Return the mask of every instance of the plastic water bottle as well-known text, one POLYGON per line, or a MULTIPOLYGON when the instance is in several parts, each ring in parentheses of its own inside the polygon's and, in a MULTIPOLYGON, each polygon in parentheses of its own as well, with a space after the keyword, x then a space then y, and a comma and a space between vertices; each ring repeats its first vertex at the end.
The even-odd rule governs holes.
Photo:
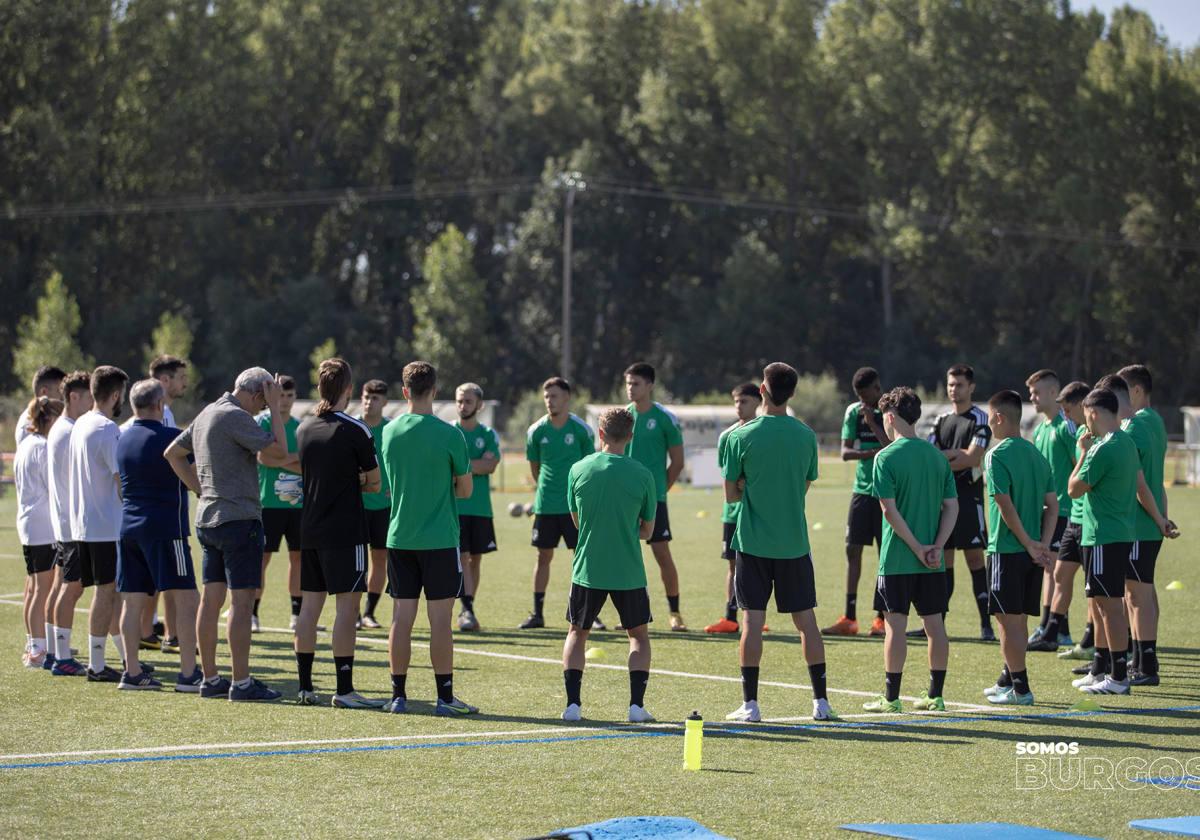
POLYGON ((684 770, 701 770, 703 738, 703 721, 698 711, 694 710, 685 721, 684 754, 684 770))

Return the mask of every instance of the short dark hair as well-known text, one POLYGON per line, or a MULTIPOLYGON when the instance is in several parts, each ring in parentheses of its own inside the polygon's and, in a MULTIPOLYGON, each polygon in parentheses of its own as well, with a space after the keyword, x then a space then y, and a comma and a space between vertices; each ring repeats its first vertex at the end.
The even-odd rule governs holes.
POLYGON ((791 366, 782 362, 773 362, 764 367, 763 378, 769 398, 775 406, 784 406, 794 394, 799 378, 797 371, 791 366))
POLYGON ((403 385, 409 392, 410 397, 422 397, 432 392, 437 383, 437 372, 433 365, 424 361, 416 361, 406 364, 402 371, 402 379, 403 385))
POLYGON ((879 375, 877 370, 871 367, 860 367, 854 374, 852 378, 852 387, 856 393, 866 388, 879 381, 879 375))
POLYGON ((94 400, 98 403, 107 400, 114 394, 122 392, 129 380, 128 375, 121 369, 114 366, 104 365, 96 367, 91 376, 91 392, 94 400))
POLYGON ((1044 380, 1053 380, 1056 384, 1060 381, 1058 376, 1055 371, 1047 368, 1038 370, 1029 376, 1025 382, 1026 386, 1031 387, 1037 383, 1044 380))
POLYGON ((277 376, 277 383, 281 391, 296 391, 296 383, 294 377, 286 374, 281 374, 277 376))
POLYGON ((1149 393, 1152 391, 1152 376, 1147 366, 1140 364, 1133 364, 1124 367, 1118 371, 1117 375, 1121 377, 1129 387, 1141 387, 1144 392, 1149 393))
POLYGON ((49 365, 43 365, 36 370, 32 379, 32 389, 35 396, 40 388, 51 385, 61 383, 66 377, 66 373, 61 369, 55 366, 49 365))
POLYGON ((1097 408, 1105 410, 1115 415, 1119 410, 1119 402, 1117 396, 1111 389, 1103 387, 1097 387, 1088 393, 1083 402, 1084 408, 1097 408))
POLYGON ((67 375, 63 381, 62 388, 64 400, 69 399, 70 394, 79 391, 83 391, 90 392, 91 372, 80 370, 76 370, 67 375))
POLYGON ((921 399, 911 387, 901 386, 892 389, 881 396, 878 406, 879 410, 884 413, 893 412, 906 422, 914 425, 921 416, 921 399))
POLYGON ((180 370, 188 368, 187 362, 175 356, 163 354, 152 360, 149 366, 149 376, 156 379, 162 376, 173 376, 180 370))
POLYGON ((372 379, 363 384, 363 392, 369 394, 388 396, 388 382, 379 379, 372 379))
POLYGON ((651 383, 655 383, 656 375, 655 368, 647 362, 636 362, 628 367, 624 372, 624 376, 637 376, 651 383))
POLYGON ((1074 405, 1082 402, 1091 390, 1087 384, 1081 381, 1076 380, 1064 386, 1058 395, 1056 402, 1074 405))
POLYGON ((948 368, 946 373, 947 377, 962 377, 966 378, 968 382, 974 382, 975 377, 975 373, 972 366, 964 363, 956 363, 948 368))
POLYGON ((569 393, 572 389, 570 383, 564 378, 560 376, 554 376, 547 379, 542 385, 542 390, 544 391, 552 387, 557 387, 569 393))
POLYGON ((330 412, 346 390, 352 386, 353 376, 351 366, 343 359, 336 357, 321 361, 318 371, 318 391, 320 398, 315 410, 318 415, 330 412))
POLYGON ((631 412, 624 408, 615 407, 606 409, 601 414, 599 420, 599 426, 608 441, 615 443, 621 443, 631 439, 635 420, 631 412))
POLYGON ((748 396, 761 401, 762 397, 760 389, 758 385, 752 382, 747 381, 736 386, 732 390, 732 396, 736 397, 741 396, 748 396))
POLYGON ((1128 395, 1129 391, 1127 383, 1120 375, 1114 374, 1108 374, 1101 378, 1095 385, 1095 389, 1106 389, 1113 392, 1119 399, 1123 395, 1128 401, 1128 395))
POLYGON ((1023 407, 1020 395, 1011 390, 1003 390, 993 394, 988 403, 989 408, 998 411, 1010 420, 1019 423, 1021 418, 1023 407))

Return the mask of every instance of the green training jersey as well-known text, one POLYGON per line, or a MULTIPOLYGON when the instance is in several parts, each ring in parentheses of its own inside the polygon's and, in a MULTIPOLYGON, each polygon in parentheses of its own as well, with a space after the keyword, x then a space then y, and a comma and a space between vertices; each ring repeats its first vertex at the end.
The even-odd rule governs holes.
POLYGON ((572 583, 593 589, 610 590, 626 590, 644 588, 647 583, 639 537, 639 522, 655 520, 658 500, 655 480, 648 469, 630 457, 597 451, 575 463, 569 470, 567 481, 567 499, 570 511, 578 517, 579 535, 572 567, 572 583))
POLYGON ((460 430, 432 415, 404 413, 391 421, 384 427, 382 449, 392 503, 387 542, 389 548, 408 550, 443 549, 459 546, 459 523, 452 478, 469 473, 469 461, 466 442, 460 430))
POLYGON ((678 418, 656 401, 646 412, 639 412, 633 402, 626 407, 635 417, 633 436, 627 448, 627 455, 648 468, 655 480, 658 501, 665 501, 667 497, 667 464, 669 448, 684 444, 678 418))
MULTIPOLYGON (((1124 422, 1123 427, 1136 446, 1142 471, 1161 514, 1164 506, 1164 483, 1165 459, 1168 447, 1167 433, 1161 416, 1152 408, 1146 406, 1124 422)), ((1163 535, 1148 512, 1138 502, 1136 506, 1135 523, 1136 539, 1140 541, 1162 541, 1163 535)))
MULTIPOLYGON (((740 421, 725 429, 720 435, 718 441, 718 450, 717 455, 719 468, 723 475, 726 458, 728 435, 743 425, 740 421)), ((730 502, 726 501, 723 506, 722 517, 722 523, 736 523, 741 506, 741 502, 730 502)))
MULTIPOLYGON (((1083 525, 1084 517, 1085 498, 1082 496, 1076 499, 1071 499, 1069 519, 1070 522, 1079 525, 1083 525)), ((1075 438, 1076 446, 1074 454, 1077 460, 1079 457, 1078 441, 1088 432, 1087 424, 1076 426, 1075 438)))
POLYGON ((812 429, 798 419, 785 415, 762 415, 729 433, 723 475, 729 481, 746 480, 731 547, 746 554, 769 559, 796 559, 811 554, 805 511, 807 484, 818 478, 818 455, 817 438, 812 429))
POLYGON ((1038 423, 1033 433, 1033 444, 1049 464, 1059 505, 1059 517, 1068 517, 1072 501, 1067 491, 1068 480, 1074 467, 1076 454, 1076 426, 1060 411, 1053 420, 1038 423))
POLYGON ((994 495, 1003 494, 1010 497, 1019 519, 1026 532, 1035 542, 1040 540, 1046 493, 1056 493, 1055 481, 1050 464, 1034 444, 1020 437, 1010 437, 1001 441, 985 454, 984 465, 988 495, 988 554, 1020 553, 1026 551, 1003 519, 994 495))
POLYGON ((371 432, 375 449, 376 459, 380 469, 381 487, 380 492, 363 494, 363 505, 366 510, 381 510, 390 508, 390 493, 386 469, 383 460, 382 449, 383 431, 387 423, 386 418, 381 420, 376 426, 370 426, 364 418, 359 418, 367 425, 371 432))
POLYGON ((1085 502, 1081 544, 1087 546, 1136 541, 1135 520, 1137 476, 1141 468, 1136 445, 1125 431, 1118 429, 1092 444, 1077 477, 1092 488, 1084 495, 1085 502))
POLYGON ((547 415, 530 426, 527 434, 526 455, 528 461, 540 463, 534 506, 535 514, 565 514, 569 512, 566 493, 569 470, 578 461, 595 451, 592 429, 578 416, 569 414, 563 426, 557 429, 547 415))
MULTIPOLYGON (((302 474, 258 464, 260 500, 262 508, 283 509, 301 509, 303 500, 302 474)), ((300 422, 290 415, 285 422, 286 443, 288 454, 296 453, 298 449, 296 434, 300 422)), ((267 431, 271 431, 271 421, 269 412, 259 416, 259 425, 267 431)))
MULTIPOLYGON (((881 446, 880 440, 864 418, 867 410, 860 400, 849 405, 845 411, 841 434, 842 441, 851 441, 857 451, 878 451, 881 446)), ((872 460, 860 460, 856 462, 855 476, 852 491, 855 494, 874 496, 872 460)), ((883 427, 882 413, 877 408, 869 409, 879 429, 883 427)))
MULTIPOLYGON (((873 485, 877 498, 894 500, 898 512, 921 545, 932 545, 937 536, 943 500, 959 498, 953 472, 945 456, 929 441, 916 438, 899 437, 881 450, 873 460, 873 485)), ((896 534, 885 516, 883 520, 878 575, 891 575, 944 572, 944 559, 937 569, 928 569, 896 534)))
MULTIPOLYGON (((494 430, 481 423, 477 423, 474 429, 466 430, 458 421, 454 425, 461 431, 466 441, 469 456, 472 461, 482 458, 487 454, 492 454, 498 461, 500 457, 500 439, 494 430)), ((467 499, 456 500, 459 515, 474 516, 491 518, 493 514, 490 491, 490 475, 473 474, 473 494, 467 499)))

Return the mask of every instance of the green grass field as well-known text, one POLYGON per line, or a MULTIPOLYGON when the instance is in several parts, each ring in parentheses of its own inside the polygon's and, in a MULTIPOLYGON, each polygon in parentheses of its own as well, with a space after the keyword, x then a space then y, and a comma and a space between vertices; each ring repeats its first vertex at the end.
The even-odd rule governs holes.
MULTIPOLYGON (((741 703, 735 640, 701 632, 722 611, 725 563, 719 559, 720 497, 716 491, 679 490, 671 495, 675 556, 681 572, 683 612, 694 631, 670 635, 657 568, 646 551, 652 602, 661 620, 652 634, 654 662, 646 704, 662 724, 636 728, 623 723, 627 700, 623 634, 597 633, 592 640, 607 656, 584 675, 585 723, 564 725, 558 718, 564 704, 560 664, 570 554, 560 551, 547 600, 548 629, 532 633, 514 629, 530 607, 529 519, 497 518, 500 552, 487 557, 477 611, 485 631, 458 638, 456 692, 483 710, 470 720, 434 718, 429 701, 436 697, 425 649, 417 648, 408 684, 411 713, 405 716, 294 706, 295 685, 281 557, 273 564, 261 616, 268 631, 254 637, 254 673, 285 692, 285 703, 243 706, 168 692, 134 693, 21 668, 20 592, 23 581, 11 491, 0 502, 0 699, 0 833, 6 836, 230 835, 291 836, 525 837, 624 815, 686 815, 731 838, 832 837, 845 822, 1009 821, 1103 837, 1145 836, 1126 827, 1129 819, 1200 814, 1197 792, 1144 785, 1135 790, 1018 790, 1016 743, 1078 741, 1081 758, 1190 760, 1200 755, 1200 625, 1194 619, 1200 490, 1172 489, 1171 512, 1185 533, 1160 558, 1162 686, 1102 699, 1103 713, 1068 714, 1081 695, 1070 687, 1069 665, 1049 654, 1031 654, 1030 677, 1039 704, 1019 715, 980 707, 1000 665, 998 645, 975 642, 977 619, 965 570, 961 570, 949 621, 952 637, 946 713, 860 718, 864 695, 882 690, 881 644, 864 636, 827 643, 830 698, 845 722, 814 725, 798 635, 781 616, 771 614, 761 679, 761 705, 774 724, 727 726, 723 716, 741 703), (694 708, 706 718, 705 768, 700 773, 682 771, 681 720, 694 708), (1184 582, 1184 591, 1162 591, 1171 579, 1184 582)), ((809 497, 822 624, 840 615, 843 597, 843 527, 850 472, 832 461, 809 497)), ((361 634, 356 685, 367 694, 389 693, 384 631, 361 634)), ((924 647, 912 645, 903 693, 911 698, 926 688, 924 647)), ((319 691, 334 687, 326 638, 316 668, 319 691)), ((172 657, 153 653, 147 660, 173 673, 172 657)), ((497 509, 528 496, 498 494, 497 509)), ((1077 610, 1071 630, 1082 632, 1082 610, 1077 610)), ((75 639, 86 635, 86 620, 79 616, 75 639)), ((859 600, 869 605, 868 573, 859 600)))

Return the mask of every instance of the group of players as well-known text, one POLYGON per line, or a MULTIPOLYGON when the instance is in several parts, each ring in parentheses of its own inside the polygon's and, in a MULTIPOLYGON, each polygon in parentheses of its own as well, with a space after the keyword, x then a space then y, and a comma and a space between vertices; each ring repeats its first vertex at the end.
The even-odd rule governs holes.
MULTIPOLYGON (((456 424, 433 416, 437 371, 420 361, 402 371, 407 412, 386 422, 387 383, 372 379, 362 387, 360 418, 345 413, 354 395, 351 367, 339 358, 320 364, 317 409, 301 423, 291 417, 295 380, 252 367, 182 432, 175 427, 169 404, 186 389, 186 362, 162 356, 132 388, 124 371, 110 366, 70 374, 44 367, 17 432, 18 529, 27 561, 25 665, 131 689, 162 688, 138 648, 160 646, 181 656, 175 690, 236 701, 277 700, 281 694, 249 675, 249 655, 267 563, 287 538, 299 704, 319 703, 312 676, 319 618, 328 594, 336 597, 332 644, 336 681, 333 706, 406 712, 411 635, 421 593, 426 596, 438 715, 477 712, 453 694, 452 609, 460 598, 459 630, 478 631, 475 603, 483 554, 497 550, 488 479, 499 463, 499 437, 478 420, 484 394, 471 382, 455 389, 456 424), (389 640, 392 699, 369 699, 353 688, 356 631, 383 626, 375 615, 385 584, 393 603, 389 640), (85 587, 96 587, 89 616, 89 663, 77 663, 70 641, 75 604, 85 587), (189 546, 188 490, 198 495, 195 523, 203 553, 202 590, 198 594, 189 546), (219 675, 216 657, 219 617, 227 597, 231 679, 219 675), (120 672, 105 661, 106 636, 111 636, 122 664, 120 672), (117 428, 126 390, 135 417, 117 428), (154 628, 154 602, 161 594, 166 622, 154 628)), ((872 368, 856 372, 843 430, 843 459, 858 461, 847 529, 846 614, 819 631, 804 498, 818 471, 817 436, 786 409, 799 377, 788 364, 775 363, 731 393, 739 421, 720 436, 718 455, 725 482, 723 555, 729 562, 726 615, 706 631, 740 634, 743 704, 729 719, 760 721, 757 687, 767 604, 772 594, 800 631, 814 694, 813 718, 830 720, 822 635, 857 635, 856 599, 864 545, 880 546, 871 635, 885 635, 885 694, 863 708, 898 713, 908 611, 915 607, 929 644, 930 686, 915 708, 942 711, 948 644, 943 621, 953 587, 953 551, 964 550, 985 639, 993 638, 989 616, 997 616, 1005 668, 987 696, 997 704, 1032 704, 1024 653, 1070 645, 1067 616, 1074 573, 1087 566, 1088 632, 1065 656, 1093 660, 1078 684, 1085 692, 1127 693, 1131 684, 1158 684, 1153 564, 1163 538, 1179 534, 1166 515, 1163 469, 1166 429, 1150 405, 1150 373, 1133 365, 1089 388, 1041 370, 1029 378, 1030 397, 1043 416, 1031 444, 1020 437, 1021 397, 1008 390, 992 396, 986 413, 973 405, 973 370, 957 364, 946 375, 952 411, 938 417, 928 441, 915 437, 921 402, 910 388, 884 392, 872 368), (1026 620, 1044 602, 1041 625, 1027 641, 1026 620)), ((535 483, 533 611, 520 628, 544 628, 544 601, 554 549, 562 542, 574 552, 563 659, 567 720, 580 720, 585 642, 610 598, 630 641, 630 722, 647 722, 650 605, 639 539, 649 542, 667 594, 671 630, 684 630, 666 499, 683 468, 683 441, 677 418, 653 400, 655 369, 639 362, 624 372, 630 406, 601 414, 598 451, 591 427, 569 411, 571 385, 557 376, 542 384, 546 415, 527 430, 526 453, 535 483)))

